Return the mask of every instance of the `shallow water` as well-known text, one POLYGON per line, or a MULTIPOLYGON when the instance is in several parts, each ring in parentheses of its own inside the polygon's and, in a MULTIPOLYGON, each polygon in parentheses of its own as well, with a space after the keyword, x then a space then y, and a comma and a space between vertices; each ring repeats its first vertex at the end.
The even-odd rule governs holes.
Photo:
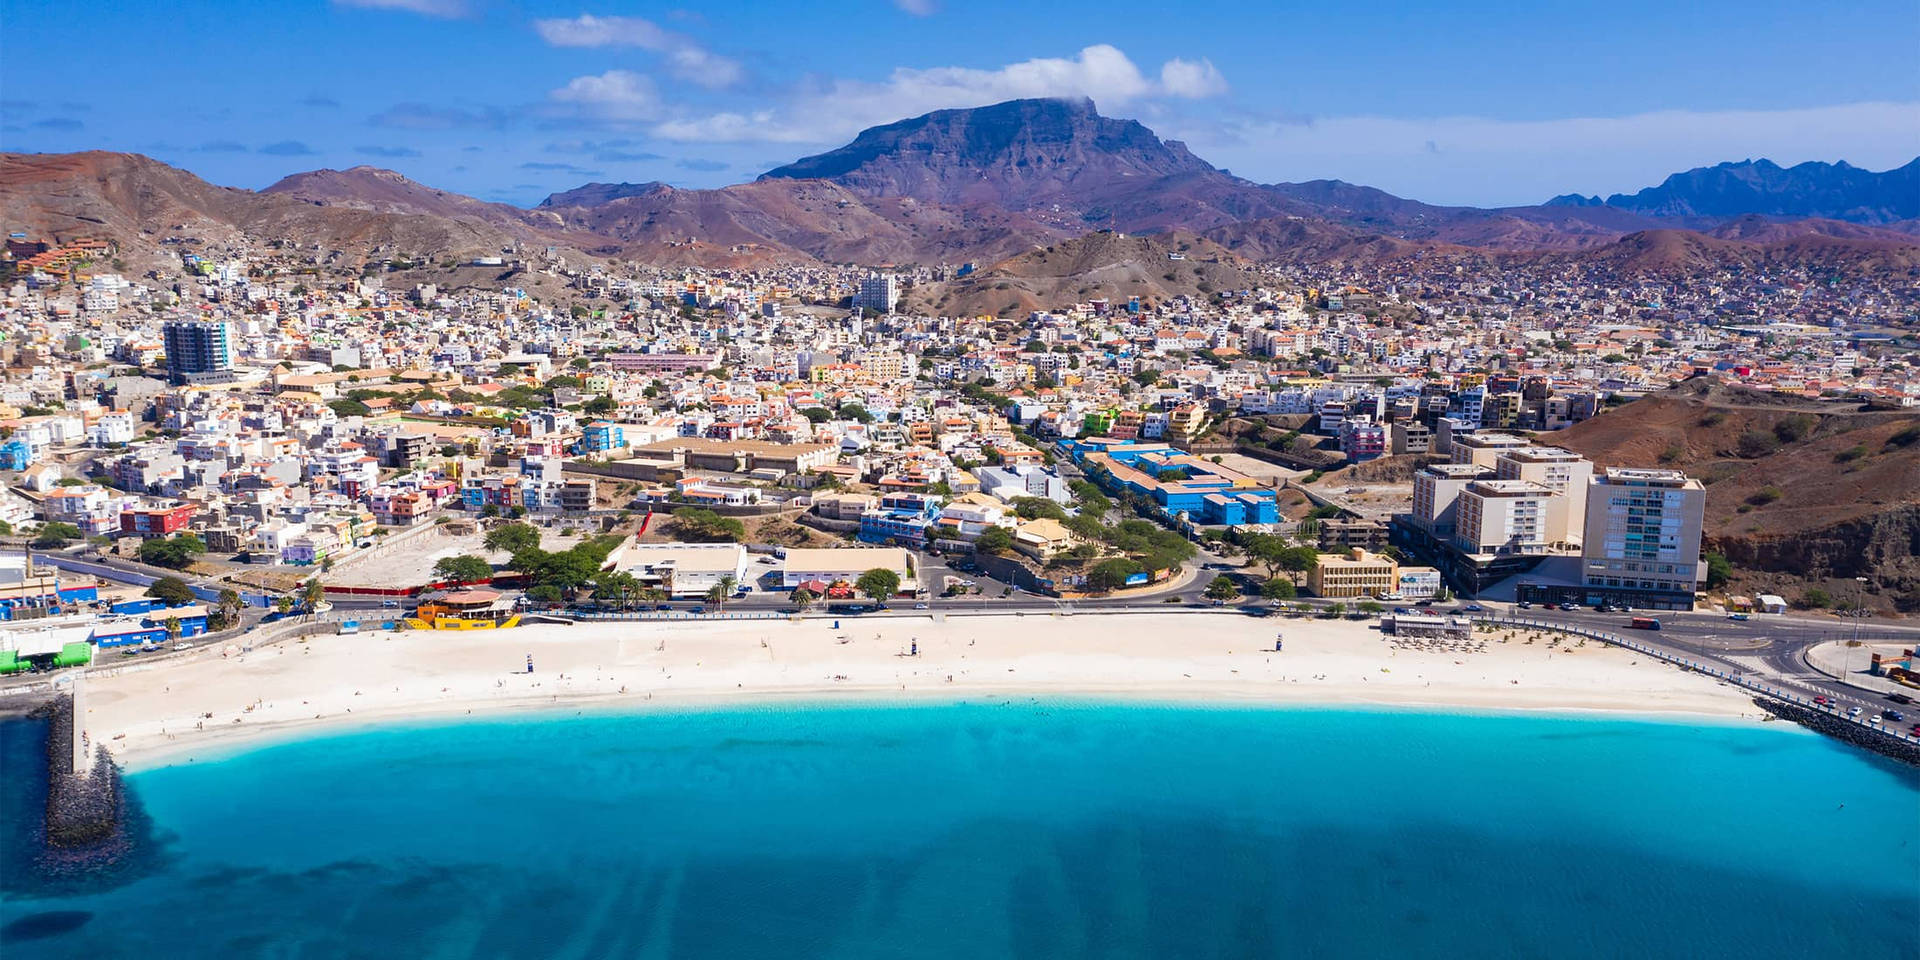
MULTIPOLYGON (((1426 957, 1920 957, 1920 776, 1784 726, 1703 726, 1605 719, 1021 702, 967 705, 845 706, 562 716, 391 728, 288 742, 129 778, 154 827, 133 876, 75 891, 42 885, 17 855, 7 855, 0 928, 8 960, 44 957, 1426 957)), ((11 786, 2 799, 9 849, 38 810, 11 786)))

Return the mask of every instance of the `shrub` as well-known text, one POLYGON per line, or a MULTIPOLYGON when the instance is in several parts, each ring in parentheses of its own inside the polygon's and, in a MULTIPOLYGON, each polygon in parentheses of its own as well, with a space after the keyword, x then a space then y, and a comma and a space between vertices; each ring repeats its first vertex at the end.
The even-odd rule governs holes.
POLYGON ((1889 437, 1887 442, 1889 446, 1905 447, 1920 443, 1920 422, 1907 427, 1889 437))
POLYGON ((1835 454, 1833 460, 1837 463, 1849 463, 1867 456, 1869 452, 1864 444, 1859 444, 1835 454))
POLYGON ((1810 588, 1803 593, 1799 601, 1799 606, 1806 608, 1818 609, 1830 606, 1832 602, 1830 595, 1824 590, 1817 588, 1810 588))
POLYGON ((1750 459, 1758 458, 1773 453, 1780 445, 1780 440, 1773 433, 1755 430, 1742 434, 1737 442, 1735 451, 1739 457, 1750 459))
POLYGON ((1782 443, 1794 443, 1803 440, 1812 430, 1815 424, 1814 418, 1804 414, 1796 414, 1782 420, 1774 425, 1773 432, 1782 443))
POLYGON ((1781 499, 1782 493, 1777 487, 1767 486, 1746 497, 1747 502, 1755 506, 1765 506, 1781 499))

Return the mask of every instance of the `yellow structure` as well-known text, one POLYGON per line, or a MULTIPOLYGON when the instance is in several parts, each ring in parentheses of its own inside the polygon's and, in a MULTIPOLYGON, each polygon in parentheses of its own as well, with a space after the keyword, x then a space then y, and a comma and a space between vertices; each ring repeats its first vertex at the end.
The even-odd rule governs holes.
POLYGON ((406 619, 408 626, 417 629, 455 630, 496 629, 518 626, 520 616, 513 603, 494 590, 469 590, 452 593, 421 603, 412 616, 406 619))
POLYGON ((1353 548, 1346 556, 1321 554, 1308 574, 1307 586, 1314 595, 1327 598, 1376 597, 1395 592, 1398 586, 1399 564, 1390 557, 1371 553, 1361 548, 1353 548))

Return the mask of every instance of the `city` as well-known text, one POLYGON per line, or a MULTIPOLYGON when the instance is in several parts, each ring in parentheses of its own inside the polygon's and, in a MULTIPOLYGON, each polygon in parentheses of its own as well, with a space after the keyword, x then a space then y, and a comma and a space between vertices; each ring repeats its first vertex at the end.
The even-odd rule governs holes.
MULTIPOLYGON (((1265 54, 1134 8, 1126 44, 1024 59, 943 35, 982 14, 915 0, 819 24, 729 10, 524 14, 460 0, 343 0, 285 14, 287 29, 357 32, 418 56, 324 88, 290 78, 303 52, 256 10, 187 38, 173 18, 141 10, 102 33, 128 44, 138 24, 183 50, 241 39, 262 89, 217 89, 170 131, 91 78, 56 96, 52 56, 84 50, 29 0, 7 0, 6 141, 0 173, 0 757, 9 772, 0 845, 0 942, 9 954, 697 956, 1355 956, 1906 955, 1920 906, 1908 812, 1920 783, 1920 129, 1898 101, 1920 88, 1861 74, 1853 102, 1742 112, 1728 96, 1682 135, 1641 79, 1581 93, 1550 72, 1434 81, 1471 103, 1511 103, 1530 81, 1603 117, 1464 118, 1375 51, 1363 106, 1290 114, 1265 54), (820 49, 916 35, 965 66, 831 63, 820 49), (518 57, 535 99, 478 70, 487 49, 518 57), (206 905, 198 940, 164 919, 206 905), (238 893, 274 889, 279 916, 238 893), (1764 856, 1726 837, 1775 837, 1764 856)), ((1474 38, 1456 22, 1398 10, 1489 61, 1566 18, 1539 11, 1474 38)), ((1284 32, 1286 19, 1248 10, 1208 20, 1284 32)), ((1045 11, 1048 51, 1085 25, 1045 11)), ((1324 50, 1297 82, 1331 96, 1324 50)))

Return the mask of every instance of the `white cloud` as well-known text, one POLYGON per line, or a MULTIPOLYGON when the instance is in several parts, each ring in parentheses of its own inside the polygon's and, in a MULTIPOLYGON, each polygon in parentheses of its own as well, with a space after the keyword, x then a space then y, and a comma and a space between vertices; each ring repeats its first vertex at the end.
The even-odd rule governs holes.
POLYGON ((938 0, 893 0, 896 7, 902 11, 915 16, 925 17, 930 16, 937 12, 939 8, 938 0))
POLYGON ((333 0, 339 4, 345 6, 375 9, 397 10, 444 18, 456 18, 465 16, 471 11, 466 0, 333 0))
POLYGON ((1115 107, 1152 96, 1206 97, 1225 90, 1225 82, 1208 62, 1170 61, 1159 82, 1150 79, 1120 50, 1107 44, 1086 47, 1074 58, 1039 58, 992 69, 956 67, 897 68, 882 82, 835 80, 826 86, 797 94, 785 110, 751 114, 728 112, 665 123, 654 132, 669 139, 696 141, 753 141, 821 143, 842 139, 862 129, 939 109, 979 106, 1012 99, 1050 97, 1089 97, 1104 107, 1115 107))
POLYGON ((1193 99, 1198 99, 1221 95, 1227 92, 1228 87, 1225 79, 1208 59, 1196 62, 1175 58, 1166 62, 1161 69, 1161 86, 1168 95, 1193 99))
POLYGON ((738 62, 711 52, 689 37, 665 29, 644 18, 616 16, 600 17, 584 14, 573 19, 545 19, 534 21, 534 29, 550 46, 575 48, 630 47, 658 53, 670 73, 681 79, 714 89, 731 86, 743 79, 744 71, 738 62))
POLYGON ((1732 111, 1663 111, 1619 117, 1510 121, 1476 117, 1402 118, 1359 116, 1292 121, 1244 120, 1217 127, 1176 130, 1198 155, 1250 179, 1269 181, 1333 178, 1374 186, 1402 196, 1443 204, 1529 205, 1566 192, 1607 195, 1655 185, 1672 173, 1720 162, 1765 157, 1784 165, 1811 160, 1841 160, 1874 170, 1888 169, 1912 160, 1920 143, 1920 103, 1860 103, 1801 109, 1732 111))
POLYGON ((661 115, 661 101, 650 78, 630 71, 615 69, 599 75, 580 76, 548 95, 551 100, 577 108, 589 119, 625 122, 655 120, 661 115))

